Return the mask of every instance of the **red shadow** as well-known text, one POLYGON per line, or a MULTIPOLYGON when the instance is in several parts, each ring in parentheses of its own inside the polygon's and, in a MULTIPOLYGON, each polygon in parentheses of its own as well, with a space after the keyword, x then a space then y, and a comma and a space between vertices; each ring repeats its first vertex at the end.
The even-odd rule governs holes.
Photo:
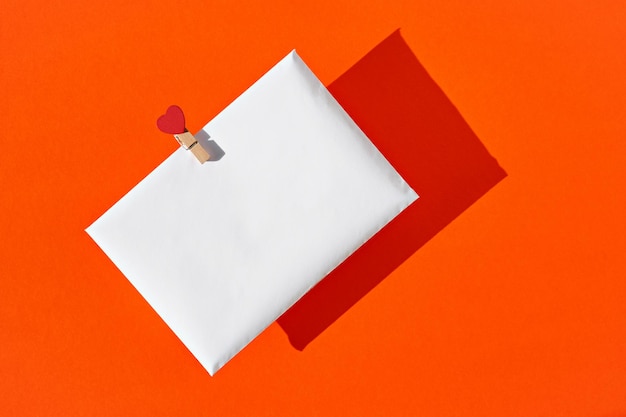
POLYGON ((292 345, 300 351, 429 240, 506 176, 505 172, 488 152, 454 106, 422 66, 403 39, 398 29, 328 87, 330 91, 383 154, 421 197, 346 260, 278 319, 278 323, 287 334, 292 345))

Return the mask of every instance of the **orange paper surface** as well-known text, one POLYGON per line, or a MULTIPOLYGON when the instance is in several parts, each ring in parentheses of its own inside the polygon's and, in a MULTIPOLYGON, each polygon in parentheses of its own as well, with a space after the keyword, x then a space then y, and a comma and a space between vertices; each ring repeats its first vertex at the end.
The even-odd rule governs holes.
POLYGON ((552 415, 614 417, 626 415, 626 233, 625 213, 626 105, 626 7, 618 2, 528 1, 518 5, 486 0, 474 5, 459 1, 274 1, 234 5, 226 1, 61 3, 7 0, 0 15, 0 121, 0 213, 2 281, 0 295, 0 415, 114 415, 331 416, 552 415), (83 230, 177 148, 175 141, 155 128, 155 120, 170 103, 184 108, 190 132, 200 128, 294 47, 370 136, 421 195, 420 202, 429 200, 414 179, 433 188, 433 181, 469 199, 448 212, 430 211, 430 222, 422 226, 418 215, 396 222, 370 245, 319 291, 264 332, 212 379, 83 230), (361 78, 386 73, 384 64, 363 67, 361 59, 378 50, 410 60, 389 69, 417 78, 391 106, 390 118, 423 121, 391 126, 407 144, 405 156, 394 141, 374 138, 384 122, 374 104, 360 106, 359 101, 390 99, 381 93, 359 96, 361 78), (459 132, 455 146, 443 147, 422 163, 440 162, 445 166, 411 167, 410 160, 426 141, 406 142, 410 136, 435 138, 443 132, 459 132), (428 107, 418 107, 413 89, 422 87, 428 107), (453 125, 434 123, 440 114, 453 125), (458 183, 446 177, 461 172, 458 183))

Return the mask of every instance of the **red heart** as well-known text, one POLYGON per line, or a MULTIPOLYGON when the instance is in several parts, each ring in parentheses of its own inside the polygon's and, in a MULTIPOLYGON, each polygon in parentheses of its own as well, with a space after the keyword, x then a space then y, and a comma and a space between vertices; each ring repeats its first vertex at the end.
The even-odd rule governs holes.
POLYGON ((172 134, 179 134, 185 132, 185 121, 183 112, 181 108, 176 105, 171 105, 167 110, 165 114, 161 116, 157 119, 157 126, 162 132, 172 134))

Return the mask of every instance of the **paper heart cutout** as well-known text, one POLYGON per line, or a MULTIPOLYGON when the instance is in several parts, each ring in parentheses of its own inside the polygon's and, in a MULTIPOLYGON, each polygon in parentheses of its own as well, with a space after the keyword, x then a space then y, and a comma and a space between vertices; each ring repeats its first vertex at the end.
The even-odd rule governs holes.
POLYGON ((161 116, 157 119, 157 126, 162 132, 172 134, 179 134, 185 132, 185 121, 183 112, 181 108, 176 105, 172 105, 167 109, 166 113, 161 116))

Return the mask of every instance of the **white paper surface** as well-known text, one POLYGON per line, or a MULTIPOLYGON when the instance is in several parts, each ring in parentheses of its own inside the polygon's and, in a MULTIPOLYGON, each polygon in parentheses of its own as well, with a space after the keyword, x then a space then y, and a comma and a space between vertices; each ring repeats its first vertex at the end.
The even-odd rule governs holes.
POLYGON ((226 152, 220 160, 201 165, 190 152, 180 148, 87 229, 89 234, 208 371, 212 375, 326 275, 418 197, 371 143, 294 51, 287 56, 202 129, 226 152))

